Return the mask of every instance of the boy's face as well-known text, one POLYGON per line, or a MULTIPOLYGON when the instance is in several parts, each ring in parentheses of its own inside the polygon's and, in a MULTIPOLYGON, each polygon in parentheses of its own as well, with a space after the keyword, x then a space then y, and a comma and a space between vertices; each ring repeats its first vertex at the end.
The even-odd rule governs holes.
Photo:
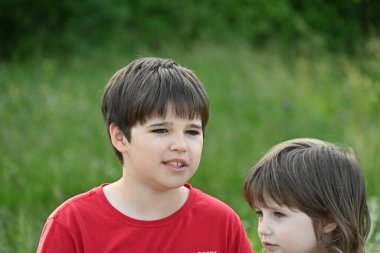
POLYGON ((126 144, 126 151, 123 155, 124 161, 125 179, 135 185, 148 187, 151 189, 161 191, 180 187, 188 181, 194 174, 199 166, 203 144, 203 140, 202 123, 200 118, 188 119, 182 119, 174 114, 169 106, 166 118, 154 117, 149 119, 143 124, 138 124, 131 128, 131 141, 126 144))
POLYGON ((258 229, 259 236, 263 246, 268 252, 283 253, 314 253, 323 252, 318 247, 316 236, 311 218, 303 212, 290 209, 286 207, 277 205, 274 201, 267 201, 267 203, 271 208, 256 207, 256 211, 259 220, 258 229))

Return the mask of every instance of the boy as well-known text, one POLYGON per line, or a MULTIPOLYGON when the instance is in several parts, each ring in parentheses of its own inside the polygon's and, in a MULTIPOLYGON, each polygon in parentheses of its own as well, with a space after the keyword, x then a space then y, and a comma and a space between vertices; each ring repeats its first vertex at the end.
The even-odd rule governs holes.
POLYGON ((199 80, 191 71, 170 60, 155 58, 142 58, 134 61, 113 76, 106 87, 103 97, 102 111, 113 148, 123 167, 123 173, 121 179, 111 184, 104 184, 67 201, 51 214, 46 223, 39 242, 38 252, 158 252, 191 253, 205 252, 214 253, 249 253, 253 251, 239 218, 232 209, 220 201, 192 187, 186 182, 195 174, 200 161, 204 134, 209 112, 207 96, 199 80))

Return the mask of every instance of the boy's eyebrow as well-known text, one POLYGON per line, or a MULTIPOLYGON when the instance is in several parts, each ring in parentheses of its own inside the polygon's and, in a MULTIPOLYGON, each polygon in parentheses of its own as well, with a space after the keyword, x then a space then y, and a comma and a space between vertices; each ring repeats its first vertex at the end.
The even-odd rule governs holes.
POLYGON ((198 124, 190 124, 190 127, 198 129, 202 129, 202 126, 198 124))
MULTIPOLYGON (((169 125, 173 125, 173 122, 163 121, 164 122, 159 122, 148 125, 149 128, 158 127, 169 125)), ((189 127, 198 129, 202 129, 202 125, 192 123, 192 124, 189 125, 189 127)))
POLYGON ((147 126, 149 127, 153 127, 167 125, 174 124, 169 122, 164 121, 162 122, 153 123, 147 126))

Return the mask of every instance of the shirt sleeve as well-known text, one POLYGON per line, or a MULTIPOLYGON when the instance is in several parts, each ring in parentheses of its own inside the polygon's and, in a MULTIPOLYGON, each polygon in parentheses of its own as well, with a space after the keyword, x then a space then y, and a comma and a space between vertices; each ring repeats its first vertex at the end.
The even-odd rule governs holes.
POLYGON ((240 219, 238 218, 234 220, 234 222, 233 235, 231 236, 233 239, 233 243, 232 241, 231 247, 228 252, 231 253, 253 253, 253 249, 246 232, 242 223, 240 219))
POLYGON ((48 218, 44 226, 40 239, 37 251, 37 253, 47 253, 53 252, 57 253, 72 252, 74 253, 77 252, 74 241, 66 229, 62 226, 53 218, 48 218))

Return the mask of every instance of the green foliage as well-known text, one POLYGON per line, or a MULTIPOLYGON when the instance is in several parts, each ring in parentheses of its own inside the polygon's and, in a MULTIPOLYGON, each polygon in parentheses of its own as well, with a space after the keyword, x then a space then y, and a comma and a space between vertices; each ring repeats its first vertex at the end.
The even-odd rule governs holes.
POLYGON ((230 204, 241 216, 254 243, 256 253, 261 249, 257 238, 255 216, 242 198, 241 185, 248 170, 270 146, 286 139, 298 137, 314 137, 352 146, 356 152, 365 175, 370 206, 375 219, 369 245, 372 249, 379 245, 379 220, 375 212, 380 205, 378 198, 380 191, 378 182, 380 175, 378 168, 380 164, 378 135, 380 99, 380 58, 378 40, 367 45, 368 54, 353 58, 320 50, 303 49, 296 54, 287 52, 283 48, 269 47, 254 49, 243 43, 229 44, 224 46, 200 42, 189 47, 168 45, 160 50, 139 49, 126 51, 123 44, 92 53, 90 58, 74 57, 60 59, 43 56, 29 59, 23 63, 11 62, 0 64, 0 145, 2 153, 0 160, 0 252, 34 252, 46 218, 59 204, 70 197, 105 182, 117 180, 121 175, 121 168, 113 153, 104 130, 100 109, 100 104, 103 87, 113 73, 137 56, 158 56, 172 58, 194 70, 204 84, 210 97, 211 109, 210 122, 207 129, 201 166, 190 183, 230 204))
POLYGON ((0 0, 0 20, 2 43, 0 55, 6 56, 19 55, 23 56, 34 55, 35 51, 49 53, 53 52, 63 54, 73 51, 78 51, 85 50, 81 47, 89 47, 94 44, 97 45, 102 43, 109 34, 113 33, 117 30, 115 26, 120 25, 129 15, 128 5, 121 9, 120 8, 118 1, 86 0, 82 1, 66 0, 68 1, 59 1, 37 0, 33 1, 27 0, 0 0))
POLYGON ((258 46, 274 41, 294 47, 301 43, 323 45, 334 51, 347 51, 351 52, 361 49, 362 41, 370 36, 377 36, 380 30, 380 19, 377 14, 380 10, 380 2, 373 0, 332 1, 324 0, 313 1, 285 0, 276 0, 272 1, 260 0, 250 1, 246 0, 234 1, 228 0, 192 1, 180 0, 176 1, 160 0, 132 0, 128 1, 116 0, 51 1, 45 0, 0 0, 0 36, 2 40, 0 48, 0 56, 8 58, 23 57, 36 54, 65 54, 90 53, 97 47, 116 41, 125 43, 126 49, 134 45, 147 44, 156 49, 162 44, 173 41, 190 44, 197 40, 206 38, 219 41, 237 38, 258 46))

